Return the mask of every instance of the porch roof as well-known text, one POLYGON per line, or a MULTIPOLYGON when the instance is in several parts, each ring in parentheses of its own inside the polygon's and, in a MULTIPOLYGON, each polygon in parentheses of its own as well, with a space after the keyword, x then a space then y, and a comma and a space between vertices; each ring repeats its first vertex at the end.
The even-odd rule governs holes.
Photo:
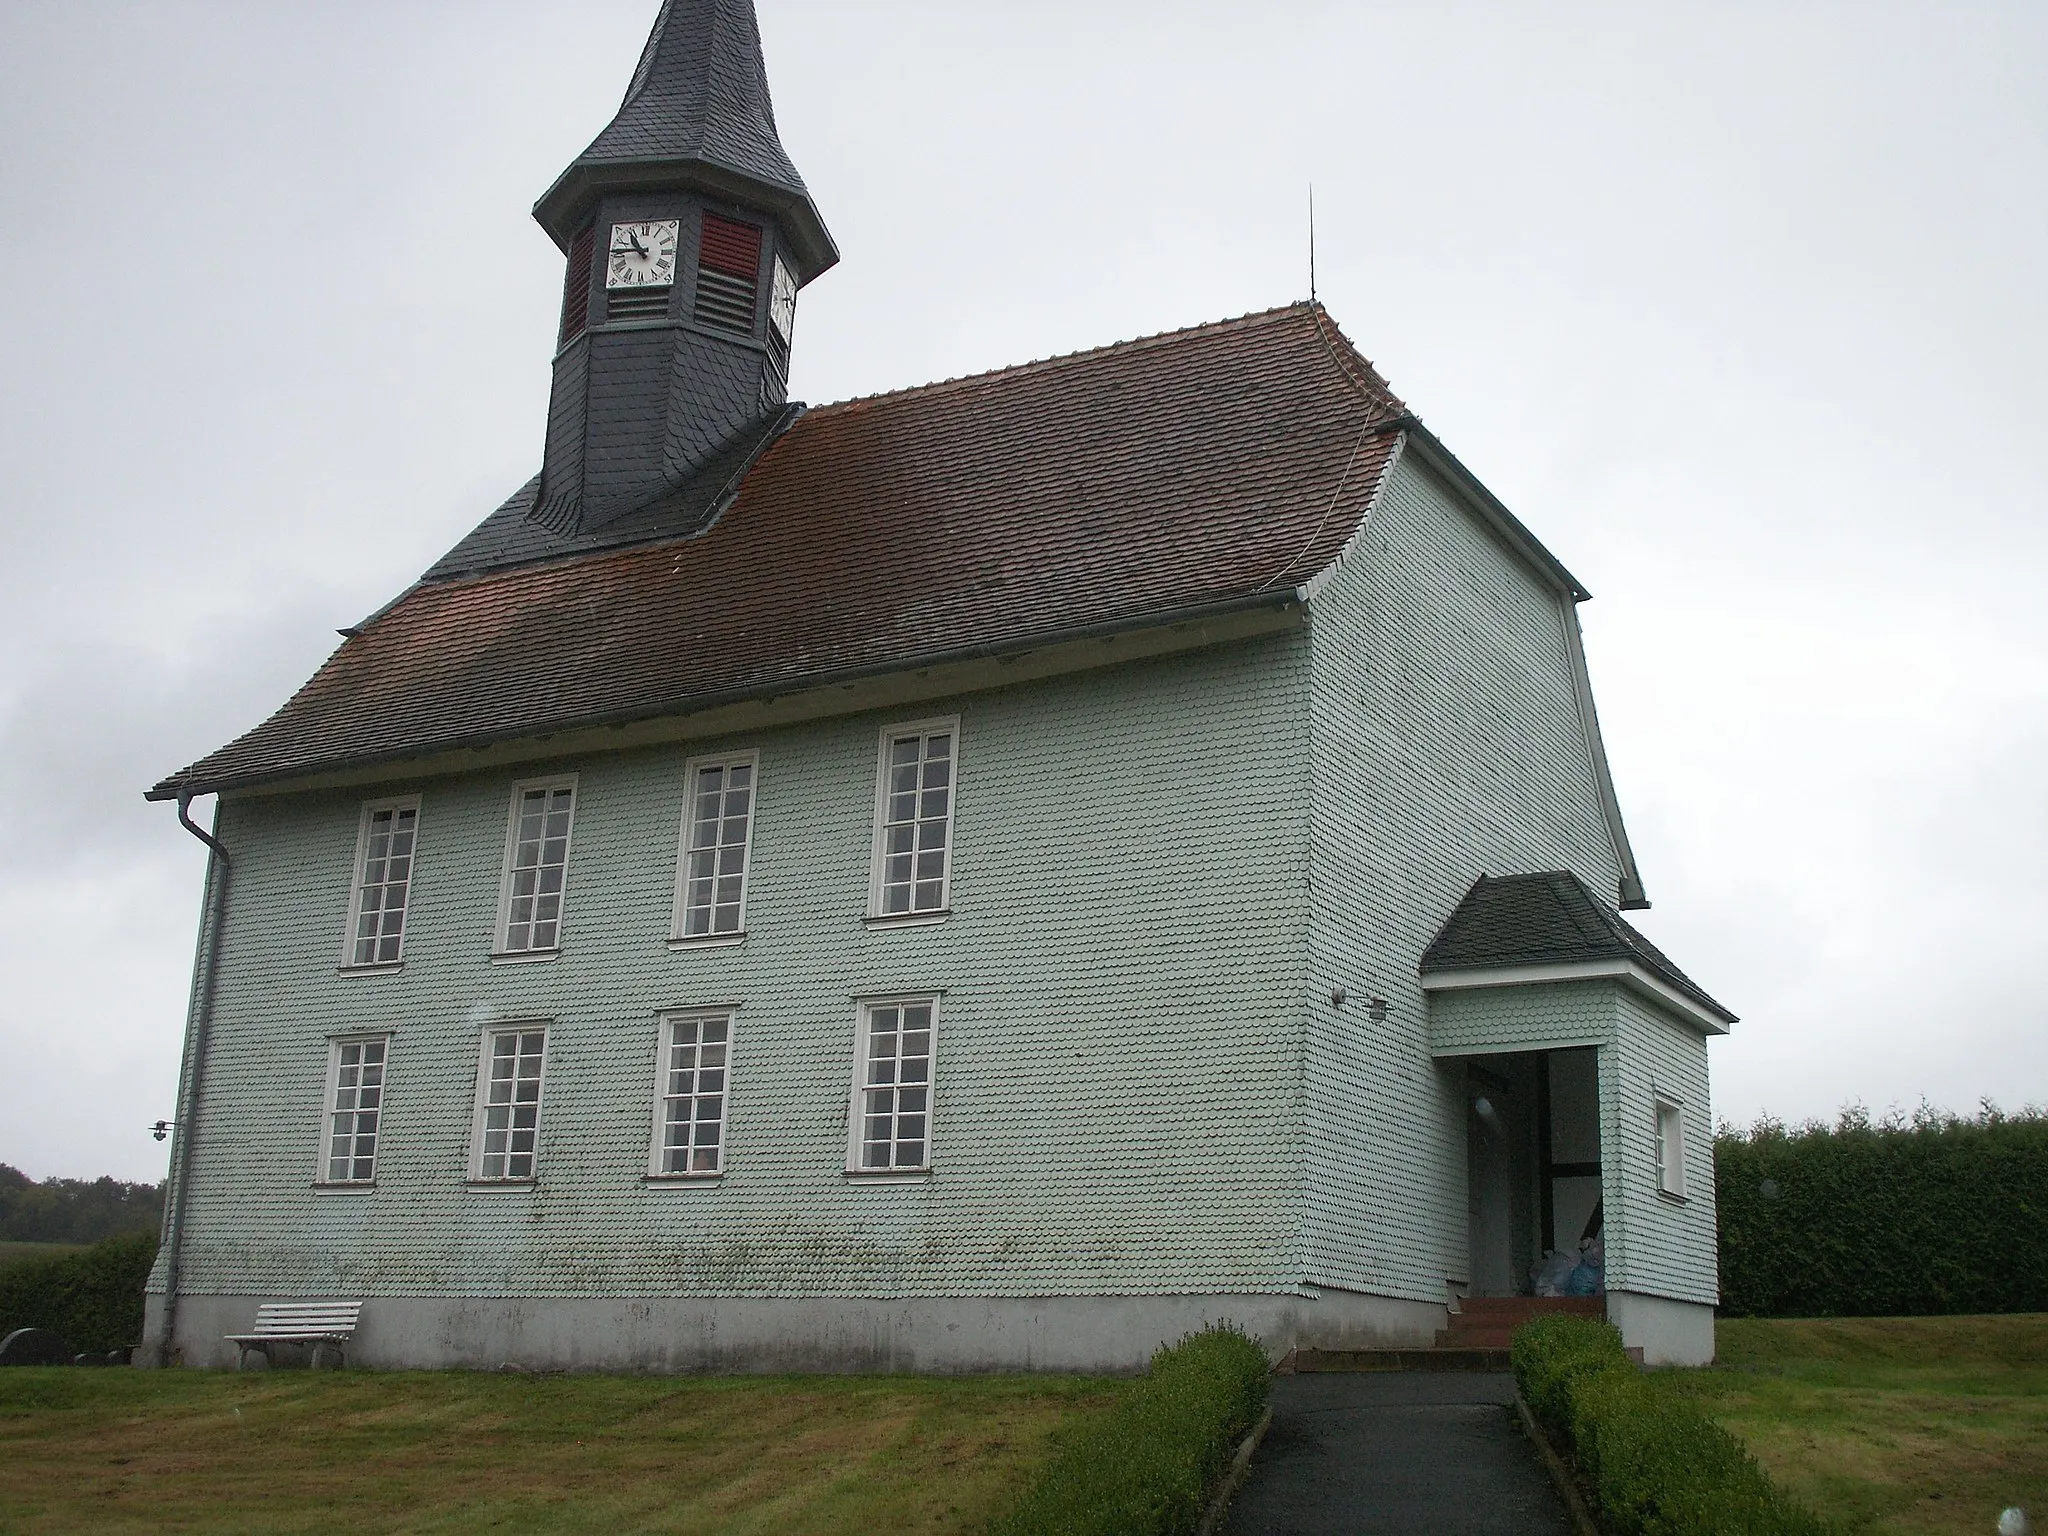
POLYGON ((1602 900, 1572 871, 1551 871, 1496 877, 1482 873, 1423 953, 1419 968, 1424 979, 1462 972, 1535 972, 1516 979, 1541 980, 1545 971, 1590 975, 1588 968, 1604 965, 1638 968, 1725 1027, 1738 1018, 1691 980, 1652 943, 1602 900))

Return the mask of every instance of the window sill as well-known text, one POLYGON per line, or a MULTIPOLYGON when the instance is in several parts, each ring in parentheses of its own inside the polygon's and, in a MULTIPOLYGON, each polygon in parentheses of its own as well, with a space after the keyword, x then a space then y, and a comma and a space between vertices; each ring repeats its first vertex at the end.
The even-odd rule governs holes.
POLYGON ((337 972, 342 975, 374 975, 396 973, 404 969, 403 959, 397 961, 359 964, 343 964, 337 967, 337 972))
POLYGON ((492 952, 489 958, 492 965, 503 966, 529 964, 553 961, 559 957, 561 950, 557 947, 548 949, 510 952, 492 952))
POLYGON ((485 1179, 471 1178, 464 1181, 467 1188, 482 1191, 533 1191, 537 1186, 537 1180, 531 1178, 525 1179, 485 1179))
POLYGON ((952 910, 947 908, 910 913, 878 915, 870 914, 863 919, 865 926, 872 928, 932 926, 943 923, 950 917, 952 910))
POLYGON ((641 1181, 647 1188, 678 1188, 715 1187, 723 1180, 722 1170, 715 1173, 691 1174, 655 1174, 643 1175, 641 1181))
POLYGON ((922 1184, 930 1182, 933 1171, 930 1166, 920 1169, 844 1169, 843 1176, 849 1183, 874 1184, 922 1184))
POLYGON ((375 1180, 369 1181, 351 1181, 345 1182, 315 1181, 311 1187, 316 1194, 341 1196, 354 1195, 366 1195, 374 1193, 376 1186, 375 1180))
POLYGON ((672 936, 666 943, 671 952, 682 952, 694 950, 736 947, 744 943, 747 934, 742 930, 738 932, 694 937, 672 936))
POLYGON ((1660 1188, 1657 1193, 1660 1200, 1673 1205, 1684 1206, 1690 1204, 1687 1196, 1660 1188))

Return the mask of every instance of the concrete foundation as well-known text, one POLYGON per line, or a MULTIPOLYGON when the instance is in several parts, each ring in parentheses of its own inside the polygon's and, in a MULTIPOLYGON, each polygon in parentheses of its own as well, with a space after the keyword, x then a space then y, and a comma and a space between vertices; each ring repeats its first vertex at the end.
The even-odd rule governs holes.
MULTIPOLYGON (((1326 1289, 1313 1295, 866 1299, 544 1298, 368 1298, 346 1360, 351 1366, 645 1372, 1136 1372, 1159 1346, 1212 1322, 1231 1321, 1262 1340, 1273 1359, 1296 1347, 1339 1349, 1427 1346, 1445 1322, 1445 1306, 1326 1289)), ((187 1295, 179 1299, 172 1358, 194 1367, 232 1368, 238 1351, 223 1335, 250 1330, 260 1302, 296 1297, 187 1295)), ((162 1296, 149 1296, 145 1338, 162 1339, 162 1296)))
POLYGON ((1711 1363, 1715 1353, 1715 1313, 1710 1305, 1613 1290, 1606 1297, 1608 1319, 1621 1331, 1625 1346, 1642 1349, 1644 1364, 1651 1366, 1703 1366, 1711 1363))

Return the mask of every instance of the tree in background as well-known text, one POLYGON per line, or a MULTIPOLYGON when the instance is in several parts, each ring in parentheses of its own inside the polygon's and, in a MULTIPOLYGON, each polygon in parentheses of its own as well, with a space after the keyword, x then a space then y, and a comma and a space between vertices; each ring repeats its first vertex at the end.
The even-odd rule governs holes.
POLYGON ((106 1176, 93 1181, 53 1178, 37 1182, 12 1166, 0 1163, 0 1241, 90 1244, 114 1236, 138 1232, 157 1233, 162 1219, 162 1185, 121 1182, 106 1176))

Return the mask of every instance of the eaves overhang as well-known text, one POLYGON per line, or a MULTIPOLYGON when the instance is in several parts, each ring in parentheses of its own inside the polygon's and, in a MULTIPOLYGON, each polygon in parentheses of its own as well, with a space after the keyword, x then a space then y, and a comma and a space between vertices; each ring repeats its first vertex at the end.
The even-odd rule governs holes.
POLYGON ((270 794, 463 773, 506 764, 612 751, 794 724, 969 693, 1304 628, 1308 610, 1301 589, 1288 587, 961 648, 923 653, 867 667, 772 678, 754 686, 676 698, 644 709, 558 719, 524 726, 515 733, 482 733, 304 764, 280 771, 200 778, 174 774, 145 792, 149 802, 209 794, 270 794))
POLYGON ((1726 1035, 1739 1018, 1702 994, 1699 998, 1679 989, 1637 961, 1617 958, 1572 962, 1480 967, 1424 972, 1419 981, 1424 992, 1445 992, 1607 979, 1616 981, 1641 996, 1678 1014, 1707 1034, 1726 1035))
POLYGON ((738 203, 761 206, 773 212, 789 240, 801 284, 807 284, 840 261, 839 250, 806 192, 757 178, 704 159, 659 158, 642 160, 580 161, 570 166, 535 204, 532 214, 565 254, 603 195, 623 192, 689 190, 738 203))

